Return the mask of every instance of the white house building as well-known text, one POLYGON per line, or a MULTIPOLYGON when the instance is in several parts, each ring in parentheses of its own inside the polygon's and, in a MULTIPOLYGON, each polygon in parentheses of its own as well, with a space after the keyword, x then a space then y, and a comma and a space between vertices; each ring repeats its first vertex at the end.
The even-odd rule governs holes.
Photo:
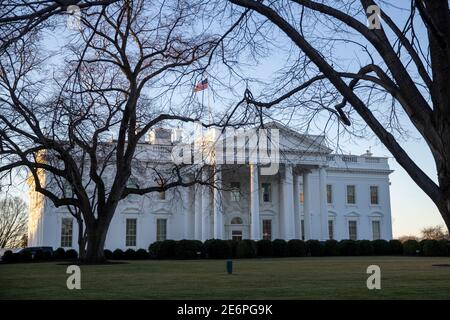
MULTIPOLYGON (((106 242, 107 249, 147 248, 153 241, 169 239, 197 239, 202 241, 213 238, 226 239, 316 239, 320 240, 335 239, 357 239, 392 239, 389 173, 388 158, 372 156, 369 152, 360 156, 335 154, 325 145, 323 136, 302 135, 288 128, 273 123, 265 127, 279 129, 279 147, 278 171, 271 175, 262 175, 258 164, 228 164, 212 165, 210 170, 215 170, 216 187, 203 186, 181 187, 162 192, 139 196, 131 196, 121 202, 111 223, 106 242)), ((77 249, 77 223, 65 208, 55 208, 49 200, 30 190, 29 245, 72 248, 77 249)), ((142 143, 148 163, 170 161, 170 153, 177 143, 179 137, 171 138, 167 130, 158 130, 148 142, 142 143)))

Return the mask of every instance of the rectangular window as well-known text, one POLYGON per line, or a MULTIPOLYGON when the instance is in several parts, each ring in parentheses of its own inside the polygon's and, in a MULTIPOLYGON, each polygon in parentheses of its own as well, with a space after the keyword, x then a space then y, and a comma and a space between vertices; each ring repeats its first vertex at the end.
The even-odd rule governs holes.
POLYGON ((263 197, 263 202, 270 202, 272 201, 271 196, 271 184, 269 183, 262 183, 263 197))
POLYGON ((350 221, 348 222, 349 230, 349 239, 352 240, 357 240, 357 222, 355 221, 350 221))
POLYGON ((328 220, 328 226, 329 238, 330 240, 334 239, 334 221, 332 220, 328 220))
POLYGON ((370 198, 371 204, 379 204, 378 191, 378 186, 370 186, 370 198))
POLYGON ((347 203, 350 204, 354 204, 356 203, 355 186, 356 185, 347 185, 347 203))
POLYGON ((270 220, 263 220, 263 239, 266 240, 272 240, 272 231, 271 233, 272 227, 272 221, 270 220))
POLYGON ((327 187, 327 203, 330 204, 333 202, 332 191, 332 185, 328 184, 327 183, 326 189, 327 187))
POLYGON ((376 240, 381 239, 381 234, 380 221, 372 221, 372 226, 373 240, 376 240))
POLYGON ((240 201, 240 196, 241 192, 240 187, 240 183, 238 182, 231 182, 231 201, 237 202, 240 201))
POLYGON ((61 224, 61 247, 72 247, 73 224, 73 219, 71 218, 63 218, 61 224))
POLYGON ((157 241, 163 241, 167 239, 167 219, 157 219, 157 241))
POLYGON ((304 194, 303 185, 300 185, 300 192, 299 197, 301 205, 302 204, 304 203, 304 194))
POLYGON ((162 191, 158 192, 158 199, 161 200, 165 200, 166 198, 166 193, 165 191, 162 191))
POLYGON ((305 226, 303 218, 301 221, 301 236, 302 240, 305 240, 305 226))
POLYGON ((234 240, 238 241, 242 240, 242 230, 232 230, 232 240, 234 240))
POLYGON ((137 219, 126 219, 126 246, 136 246, 137 225, 137 219))

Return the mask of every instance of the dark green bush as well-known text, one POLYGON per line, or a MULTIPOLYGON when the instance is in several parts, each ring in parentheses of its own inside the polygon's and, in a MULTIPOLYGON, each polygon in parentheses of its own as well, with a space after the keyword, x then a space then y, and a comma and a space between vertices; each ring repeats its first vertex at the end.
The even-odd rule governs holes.
POLYGON ((237 257, 240 258, 255 258, 257 255, 257 246, 255 241, 246 239, 244 240, 238 241, 236 252, 237 257))
POLYGON ((14 253, 10 250, 6 250, 8 251, 5 251, 2 257, 2 261, 6 263, 10 263, 14 261, 13 254, 14 253))
POLYGON ((232 257, 235 258, 237 257, 237 249, 239 241, 235 240, 226 240, 231 248, 232 252, 232 257))
POLYGON ((374 254, 375 250, 374 249, 373 243, 369 240, 361 240, 356 242, 359 250, 358 255, 366 256, 370 256, 374 254))
POLYGON ((58 260, 62 260, 65 259, 66 255, 65 257, 66 252, 64 248, 57 248, 54 252, 54 259, 58 260))
POLYGON ((136 251, 136 253, 135 258, 139 260, 144 260, 149 258, 149 256, 148 252, 144 249, 141 248, 136 251))
POLYGON ((201 255, 203 249, 203 245, 201 241, 195 240, 181 240, 176 242, 175 249, 175 255, 176 259, 195 259, 202 256, 201 255))
POLYGON ((74 260, 78 258, 78 254, 76 250, 72 249, 66 251, 66 259, 74 260))
POLYGON ((341 240, 339 243, 339 251, 342 256, 355 256, 359 254, 359 250, 358 245, 355 240, 341 240))
POLYGON ((51 261, 53 258, 52 252, 48 251, 44 251, 43 256, 43 260, 47 261, 51 261))
POLYGON ((44 260, 44 254, 43 250, 36 250, 33 257, 33 261, 40 261, 44 260))
POLYGON ((304 241, 296 239, 292 239, 288 241, 288 256, 295 257, 302 257, 306 256, 306 245, 304 241))
POLYGON ((334 240, 326 240, 324 244, 324 255, 329 256, 338 256, 339 254, 339 245, 338 241, 334 240))
POLYGON ((217 239, 210 239, 206 241, 205 240, 204 246, 205 254, 207 258, 214 259, 228 259, 232 257, 232 249, 228 241, 217 239))
POLYGON ((154 259, 158 258, 160 249, 161 247, 162 241, 157 241, 153 243, 149 246, 149 250, 148 248, 150 258, 154 258, 154 259))
POLYGON ((403 247, 402 243, 398 240, 392 239, 394 240, 390 240, 389 243, 391 250, 391 254, 395 255, 399 255, 403 254, 403 247))
POLYGON ((115 249, 112 254, 113 258, 113 260, 121 260, 125 259, 125 255, 123 251, 124 250, 119 249, 115 249))
POLYGON ((24 251, 26 252, 14 253, 13 256, 13 261, 16 262, 28 262, 32 261, 32 255, 31 251, 24 251))
POLYGON ((420 247, 418 241, 414 240, 408 240, 403 243, 403 253, 404 255, 413 256, 418 255, 418 254, 420 251, 420 247))
POLYGON ((288 254, 288 245, 286 241, 282 239, 276 239, 272 241, 273 256, 278 257, 286 257, 288 254))
POLYGON ((445 240, 439 240, 441 241, 433 240, 425 240, 423 246, 423 255, 426 256, 447 256, 448 254, 447 241, 445 240))
POLYGON ((136 258, 136 251, 133 249, 130 248, 128 249, 124 252, 124 256, 125 260, 135 260, 136 258))
POLYGON ((372 243, 374 250, 375 255, 389 255, 392 253, 391 248, 391 247, 388 241, 381 239, 376 240, 372 241, 372 243))
POLYGON ((260 240, 258 241, 257 242, 257 255, 261 257, 268 257, 273 256, 273 246, 271 241, 269 240, 260 240))
POLYGON ((114 259, 113 258, 113 252, 111 250, 105 249, 104 251, 104 255, 105 259, 110 260, 114 259))
POLYGON ((306 245, 307 255, 310 256, 321 256, 322 254, 322 246, 319 240, 308 240, 306 241, 306 245))
POLYGON ((175 257, 175 253, 176 241, 174 240, 164 240, 166 241, 162 241, 161 246, 160 244, 159 252, 157 256, 158 259, 174 259, 175 257))

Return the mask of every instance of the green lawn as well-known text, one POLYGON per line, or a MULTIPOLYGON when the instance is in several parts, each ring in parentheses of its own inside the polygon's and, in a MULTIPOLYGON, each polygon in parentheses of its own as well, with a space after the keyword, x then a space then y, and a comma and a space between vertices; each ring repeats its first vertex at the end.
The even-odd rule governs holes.
POLYGON ((226 274, 225 260, 165 261, 131 261, 126 264, 118 264, 98 266, 82 266, 81 290, 67 290, 66 285, 66 266, 55 263, 40 263, 0 265, 0 299, 408 299, 450 299, 450 267, 433 267, 432 264, 450 264, 450 258, 390 257, 328 257, 324 258, 298 258, 234 260, 234 275, 226 274), (366 267, 372 263, 380 266, 382 275, 381 290, 367 290, 366 285, 366 267))

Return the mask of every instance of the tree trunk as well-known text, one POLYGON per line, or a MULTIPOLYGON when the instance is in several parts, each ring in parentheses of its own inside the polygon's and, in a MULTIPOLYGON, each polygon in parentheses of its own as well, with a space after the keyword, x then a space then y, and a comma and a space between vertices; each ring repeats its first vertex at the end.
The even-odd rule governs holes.
POLYGON ((82 260, 83 263, 102 263, 106 262, 104 254, 104 248, 107 232, 109 227, 109 223, 101 222, 102 221, 97 221, 96 225, 91 227, 87 227, 88 231, 87 242, 87 248, 83 259, 82 260))
POLYGON ((78 240, 79 256, 79 260, 82 261, 84 260, 85 256, 85 247, 86 243, 84 235, 84 226, 83 221, 80 216, 80 218, 77 218, 78 228, 78 240))

